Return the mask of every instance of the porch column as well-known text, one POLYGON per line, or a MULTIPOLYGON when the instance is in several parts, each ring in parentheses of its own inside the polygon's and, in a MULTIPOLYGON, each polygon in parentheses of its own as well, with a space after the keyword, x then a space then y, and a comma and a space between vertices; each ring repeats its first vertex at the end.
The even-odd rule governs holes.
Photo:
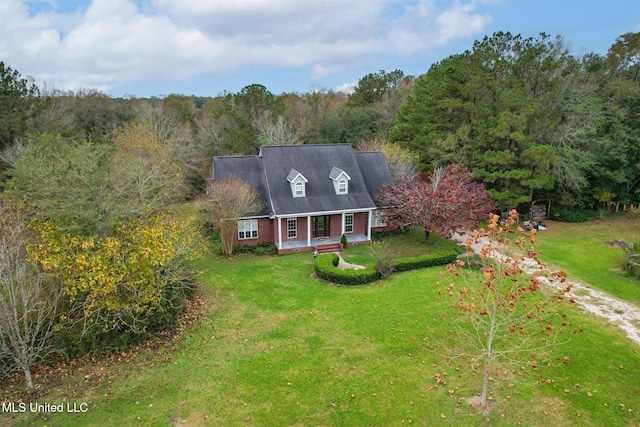
POLYGON ((341 236, 345 234, 345 214, 344 211, 341 215, 341 236))
POLYGON ((371 240, 371 228, 373 212, 371 209, 369 212, 368 210, 368 214, 367 233, 367 239, 370 240, 371 240))
POLYGON ((307 216, 307 246, 311 246, 311 216, 307 216))
POLYGON ((277 217, 278 227, 278 249, 281 250, 282 248, 282 241, 281 222, 281 218, 279 217, 277 217))

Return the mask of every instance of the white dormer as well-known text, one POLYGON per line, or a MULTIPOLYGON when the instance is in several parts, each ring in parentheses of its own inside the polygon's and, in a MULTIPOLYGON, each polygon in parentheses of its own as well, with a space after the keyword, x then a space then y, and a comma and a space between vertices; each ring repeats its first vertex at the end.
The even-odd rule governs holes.
POLYGON ((351 179, 347 173, 337 167, 333 167, 328 178, 332 179, 335 191, 337 195, 348 194, 348 183, 351 179))
POLYGON ((308 181, 301 173, 292 168, 287 177, 287 179, 290 184, 293 197, 306 197, 306 184, 308 181))

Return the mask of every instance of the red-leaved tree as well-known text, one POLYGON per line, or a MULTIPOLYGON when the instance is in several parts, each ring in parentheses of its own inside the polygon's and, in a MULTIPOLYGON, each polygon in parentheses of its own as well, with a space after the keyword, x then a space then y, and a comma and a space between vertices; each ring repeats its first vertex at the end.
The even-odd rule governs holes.
POLYGON ((436 168, 432 174, 425 181, 406 175, 401 176, 397 185, 387 185, 382 187, 377 196, 378 206, 384 208, 382 216, 388 225, 397 227, 412 224, 419 224, 425 233, 425 242, 429 242, 429 235, 432 230, 445 237, 450 237, 455 231, 470 229, 476 227, 480 219, 486 218, 489 212, 495 209, 495 204, 490 195, 482 184, 475 182, 471 174, 465 167, 458 165, 450 165, 445 168, 436 168))

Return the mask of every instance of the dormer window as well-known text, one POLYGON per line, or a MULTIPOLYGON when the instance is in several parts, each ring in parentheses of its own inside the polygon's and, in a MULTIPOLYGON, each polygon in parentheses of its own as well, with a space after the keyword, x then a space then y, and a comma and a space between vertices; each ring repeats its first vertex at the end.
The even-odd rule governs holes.
POLYGON ((287 177, 287 179, 290 184, 293 197, 306 197, 306 184, 308 181, 301 173, 292 168, 287 177))
POLYGON ((344 195, 348 194, 348 181, 351 179, 348 174, 339 168, 333 167, 330 173, 329 178, 333 180, 334 187, 336 194, 340 195, 344 195))
POLYGON ((343 194, 343 193, 347 193, 347 183, 346 179, 342 179, 339 181, 338 188, 338 193, 343 194))

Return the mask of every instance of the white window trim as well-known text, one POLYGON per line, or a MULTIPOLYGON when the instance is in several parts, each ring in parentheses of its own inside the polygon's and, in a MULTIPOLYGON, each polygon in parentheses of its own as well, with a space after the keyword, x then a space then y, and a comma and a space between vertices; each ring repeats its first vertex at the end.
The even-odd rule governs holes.
POLYGON ((291 169, 287 178, 290 184, 292 195, 294 198, 301 197, 306 197, 306 184, 308 181, 301 173, 294 169, 291 169), (297 194, 297 190, 301 185, 302 190, 302 194, 297 194))
POLYGON ((355 217, 354 213, 345 213, 345 233, 353 233, 354 231, 354 227, 355 217), (349 223, 349 219, 351 223, 350 225, 349 223), (349 231, 349 227, 351 228, 349 231))
POLYGON ((340 169, 335 166, 330 173, 329 178, 333 180, 334 190, 337 195, 347 195, 349 192, 349 182, 351 178, 347 173, 340 169), (344 184, 344 191, 340 191, 341 189, 341 184, 344 184))
POLYGON ((343 178, 338 181, 338 193, 341 194, 348 194, 348 183, 346 179, 343 178))
POLYGON ((287 221, 287 238, 297 238, 297 218, 288 218, 287 221), (293 224, 293 226, 290 225, 293 224))
POLYGON ((245 220, 238 220, 238 240, 258 239, 258 219, 247 219, 245 220))
POLYGON ((383 227, 387 225, 387 223, 382 221, 382 211, 378 210, 373 210, 372 215, 371 227, 383 227))

